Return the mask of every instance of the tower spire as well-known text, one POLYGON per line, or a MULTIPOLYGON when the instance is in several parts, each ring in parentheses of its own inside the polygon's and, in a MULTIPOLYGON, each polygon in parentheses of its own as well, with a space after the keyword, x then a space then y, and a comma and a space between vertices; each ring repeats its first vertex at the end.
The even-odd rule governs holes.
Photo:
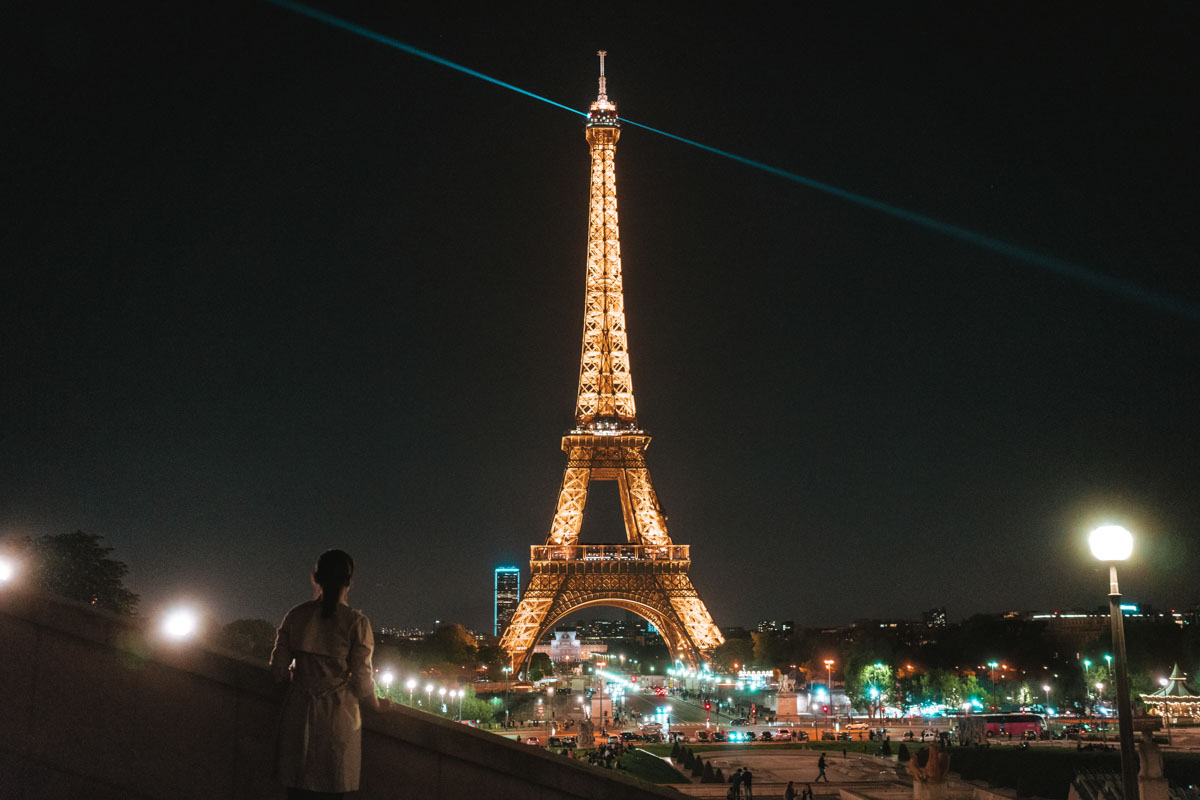
POLYGON ((605 70, 604 69, 604 61, 607 54, 607 50, 599 50, 597 54, 600 60, 599 86, 597 102, 607 102, 605 70))

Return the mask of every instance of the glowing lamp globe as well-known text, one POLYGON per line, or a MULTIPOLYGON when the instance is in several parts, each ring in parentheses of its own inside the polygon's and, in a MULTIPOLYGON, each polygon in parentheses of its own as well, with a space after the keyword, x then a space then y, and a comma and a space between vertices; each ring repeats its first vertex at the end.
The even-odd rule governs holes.
POLYGON ((1094 557, 1101 561, 1110 562, 1127 560, 1131 554, 1133 546, 1133 536, 1127 529, 1118 525, 1104 525, 1093 530, 1089 536, 1089 545, 1094 557))
POLYGON ((0 584, 6 583, 13 579, 16 572, 14 563, 6 558, 0 558, 0 584))
POLYGON ((189 638, 196 632, 198 625, 197 615, 189 609, 176 609, 169 612, 163 619, 162 630, 168 638, 181 641, 189 638))

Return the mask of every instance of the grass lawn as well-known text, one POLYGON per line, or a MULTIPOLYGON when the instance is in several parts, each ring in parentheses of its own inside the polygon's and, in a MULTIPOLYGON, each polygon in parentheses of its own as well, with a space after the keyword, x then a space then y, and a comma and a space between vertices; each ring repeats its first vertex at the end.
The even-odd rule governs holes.
MULTIPOLYGON (((619 760, 626 773, 637 778, 656 784, 689 782, 690 779, 664 761, 646 752, 634 750, 625 753, 619 760)), ((667 750, 663 755, 669 754, 670 746, 667 750)))

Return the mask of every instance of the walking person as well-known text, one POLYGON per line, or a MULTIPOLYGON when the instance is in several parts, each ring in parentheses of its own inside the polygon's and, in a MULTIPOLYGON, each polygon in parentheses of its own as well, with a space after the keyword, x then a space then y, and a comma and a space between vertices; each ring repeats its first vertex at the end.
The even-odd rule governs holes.
POLYGON ((752 792, 752 786, 753 776, 751 770, 747 767, 742 775, 742 782, 745 792, 745 796, 748 800, 752 800, 753 795, 752 792))
POLYGON ((823 779, 828 783, 829 780, 826 774, 826 762, 824 753, 822 753, 818 761, 819 776, 813 782, 818 782, 823 779))
POLYGON ((361 760, 361 704, 379 708, 374 688, 372 663, 373 635, 368 618, 346 604, 354 572, 353 559, 342 550, 328 550, 320 555, 312 575, 317 597, 290 610, 279 627, 269 665, 277 682, 288 682, 280 718, 276 752, 276 774, 288 791, 289 800, 304 798, 338 798, 359 788, 361 760))

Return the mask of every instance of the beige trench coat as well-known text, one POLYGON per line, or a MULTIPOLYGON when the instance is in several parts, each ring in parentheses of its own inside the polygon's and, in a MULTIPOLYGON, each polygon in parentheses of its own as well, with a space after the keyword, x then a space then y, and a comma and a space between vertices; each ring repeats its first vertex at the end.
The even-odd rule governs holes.
POLYGON ((340 603, 331 619, 322 618, 319 599, 301 604, 288 612, 279 628, 270 664, 277 681, 290 680, 282 708, 277 745, 277 775, 285 787, 333 793, 358 790, 361 761, 361 718, 358 699, 374 695, 372 659, 373 636, 367 616, 340 603))

